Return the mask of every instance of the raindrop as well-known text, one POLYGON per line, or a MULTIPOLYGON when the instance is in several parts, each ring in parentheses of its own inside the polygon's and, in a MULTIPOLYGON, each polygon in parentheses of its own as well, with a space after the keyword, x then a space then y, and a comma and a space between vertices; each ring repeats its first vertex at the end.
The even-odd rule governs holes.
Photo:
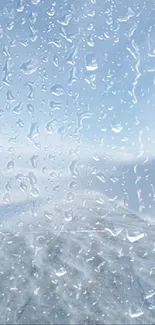
POLYGON ((34 98, 33 85, 32 87, 33 84, 29 82, 30 83, 26 83, 26 86, 28 86, 30 91, 28 95, 28 99, 31 100, 35 99, 34 98))
POLYGON ((77 161, 75 160, 73 160, 70 165, 69 168, 70 171, 73 176, 75 177, 79 175, 79 172, 77 166, 77 161))
POLYGON ((34 5, 36 5, 40 3, 40 0, 31 0, 31 3, 34 5))
POLYGON ((13 112, 16 114, 20 114, 23 109, 23 106, 21 102, 13 108, 13 112))
POLYGON ((35 123, 31 123, 30 128, 29 134, 27 136, 28 139, 32 141, 33 139, 39 135, 39 127, 37 122, 33 122, 35 123))
POLYGON ((123 127, 120 125, 115 126, 117 127, 112 127, 112 131, 116 133, 120 133, 122 131, 123 127))
POLYGON ((53 124, 53 120, 49 121, 48 121, 45 127, 47 132, 51 134, 53 133, 53 127, 52 129, 53 124))
POLYGON ((25 182, 23 180, 20 184, 20 188, 23 192, 27 192, 27 186, 25 182))
POLYGON ((65 275, 67 272, 62 266, 59 270, 55 270, 55 272, 56 276, 60 277, 65 275))
POLYGON ((73 218, 73 211, 71 210, 67 211, 64 212, 64 217, 67 222, 72 220, 73 218))
POLYGON ((33 168, 36 168, 38 163, 38 157, 39 159, 38 155, 34 155, 30 157, 30 160, 33 168))
POLYGON ((68 202, 68 203, 73 201, 74 199, 74 194, 72 192, 68 192, 66 195, 66 202, 68 202))
POLYGON ((33 197, 37 198, 39 196, 39 192, 38 188, 34 187, 32 187, 30 193, 33 197))
POLYGON ((87 42, 88 46, 93 47, 94 47, 95 43, 93 37, 94 36, 90 34, 87 38, 87 42))
POLYGON ((38 61, 33 59, 31 59, 21 65, 20 68, 21 71, 26 75, 30 75, 36 72, 38 68, 38 61))
POLYGON ((55 53, 53 56, 53 63, 55 66, 56 67, 60 66, 59 65, 59 58, 55 53))
POLYGON ((23 12, 24 8, 24 1, 22 0, 18 0, 17 6, 17 10, 16 8, 17 12, 23 12))
POLYGON ((11 91, 9 89, 6 94, 7 102, 10 104, 14 102, 15 102, 15 98, 11 91))
POLYGON ((47 219, 52 220, 53 216, 52 214, 46 211, 44 214, 44 215, 47 219))
POLYGON ((57 84, 51 87, 51 93, 56 96, 62 96, 64 93, 64 88, 60 85, 57 84))
POLYGON ((34 106, 31 104, 27 104, 27 109, 30 114, 34 117, 34 106))
POLYGON ((19 127, 22 128, 24 127, 24 122, 20 119, 19 118, 17 122, 16 122, 19 127))
POLYGON ((11 200, 9 193, 5 193, 3 197, 3 200, 4 204, 10 204, 11 200))
POLYGON ((53 7, 47 10, 47 12, 48 16, 53 17, 55 14, 55 8, 53 7))
POLYGON ((27 176, 28 179, 31 185, 31 186, 35 186, 37 183, 37 179, 33 172, 29 172, 27 176))
POLYGON ((77 182, 75 181, 73 181, 69 183, 69 188, 73 189, 77 187, 77 182))
POLYGON ((14 167, 14 161, 12 160, 7 163, 7 168, 8 170, 12 170, 14 167))
POLYGON ((65 15, 59 20, 57 20, 57 22, 64 26, 67 26, 69 23, 72 17, 72 14, 70 13, 65 15))
POLYGON ((87 54, 85 59, 86 65, 87 72, 88 71, 94 71, 98 69, 98 66, 95 55, 92 53, 91 54, 87 54))
POLYGON ((103 183, 107 182, 106 181, 104 174, 101 172, 100 172, 96 175, 97 179, 98 179, 103 183))

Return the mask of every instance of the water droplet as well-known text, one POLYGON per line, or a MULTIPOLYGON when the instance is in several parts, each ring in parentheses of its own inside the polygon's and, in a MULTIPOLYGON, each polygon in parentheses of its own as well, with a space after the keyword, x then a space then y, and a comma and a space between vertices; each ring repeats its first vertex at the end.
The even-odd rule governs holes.
POLYGON ((55 270, 55 272, 56 276, 60 277, 65 275, 67 272, 62 266, 59 270, 55 270))
POLYGON ((53 120, 49 121, 48 121, 45 127, 47 132, 51 134, 53 133, 53 120))
POLYGON ((77 166, 77 161, 75 160, 73 160, 70 165, 69 168, 70 171, 73 176, 75 177, 79 175, 79 172, 77 166))
POLYGON ((8 170, 12 170, 14 167, 14 161, 12 160, 7 163, 7 168, 8 170))
POLYGON ((38 163, 39 158, 38 155, 34 155, 30 157, 30 160, 33 168, 36 168, 38 163))
POLYGON ((56 67, 60 66, 59 65, 59 58, 57 54, 54 54, 53 57, 53 63, 55 66, 56 67))
POLYGON ((68 192, 66 195, 66 202, 68 202, 68 203, 73 201, 74 199, 74 194, 72 192, 68 192))
POLYGON ((27 108, 28 112, 32 115, 33 118, 34 116, 34 106, 31 104, 27 104, 27 108))
POLYGON ((86 70, 89 71, 94 71, 98 69, 98 66, 95 55, 92 53, 91 54, 87 54, 85 59, 86 65, 86 70))
POLYGON ((37 179, 33 172, 29 172, 27 176, 27 178, 29 181, 31 185, 31 186, 35 186, 37 183, 37 179))
POLYGON ((126 231, 127 233, 127 237, 128 241, 132 243, 136 242, 145 237, 144 233, 137 234, 134 236, 130 236, 128 235, 128 231, 126 231))
POLYGON ((89 36, 88 34, 87 41, 88 46, 93 47, 94 47, 95 43, 93 37, 93 36, 91 33, 89 36))
POLYGON ((19 127, 22 128, 24 127, 24 122, 20 119, 19 118, 17 122, 16 122, 19 127))
POLYGON ((34 43, 38 38, 38 34, 37 36, 38 31, 33 27, 35 26, 31 26, 29 27, 30 29, 30 41, 34 43))
POLYGON ((115 126, 117 127, 112 127, 112 131, 116 133, 120 133, 122 131, 123 127, 120 125, 115 126))
POLYGON ((53 216, 52 214, 46 211, 44 214, 44 215, 47 219, 52 220, 53 216))
POLYGON ((60 110, 61 107, 62 109, 62 103, 61 102, 51 101, 50 100, 50 105, 49 105, 52 110, 53 111, 60 110))
POLYGON ((3 200, 4 204, 10 204, 11 203, 11 199, 9 193, 5 193, 3 197, 3 200))
POLYGON ((4 110, 2 109, 0 109, 0 117, 3 117, 4 115, 4 110))
POLYGON ((21 65, 20 68, 21 71, 26 75, 30 75, 36 72, 38 68, 38 61, 33 59, 31 59, 21 65))
POLYGON ((23 180, 20 184, 20 188, 23 192, 27 192, 27 186, 25 182, 23 180))
POLYGON ((64 88, 60 85, 57 84, 51 87, 51 93, 56 96, 62 96, 64 93, 64 88))
POLYGON ((69 23, 72 17, 72 14, 70 13, 65 15, 59 20, 57 20, 57 22, 64 26, 67 26, 69 23))
POLYGON ((21 102, 13 108, 13 112, 16 114, 20 114, 23 109, 23 106, 21 102))
POLYGON ((77 182, 75 181, 73 181, 69 183, 69 188, 73 189, 77 187, 77 182))
POLYGON ((29 134, 28 133, 27 138, 31 141, 36 137, 39 135, 39 127, 37 122, 33 122, 35 123, 31 123, 29 134))
POLYGON ((31 0, 31 3, 34 5, 36 5, 40 3, 40 0, 31 0))
POLYGON ((24 1, 22 0, 18 0, 17 6, 17 10, 16 8, 17 12, 23 12, 24 10, 24 1))
POLYGON ((72 220, 73 218, 73 211, 71 210, 66 211, 64 213, 64 217, 67 222, 72 220))
POLYGON ((11 91, 9 89, 6 94, 7 102, 10 104, 14 102, 15 102, 15 98, 11 91))
POLYGON ((126 22, 135 15, 135 14, 131 8, 130 6, 128 9, 128 10, 127 14, 123 17, 118 18, 118 21, 121 22, 126 22))
POLYGON ((30 91, 28 95, 28 99, 31 100, 35 99, 34 98, 33 85, 33 84, 29 82, 30 83, 26 83, 26 86, 28 86, 30 91))
POLYGON ((98 179, 103 183, 107 182, 106 181, 104 174, 101 172, 99 172, 99 174, 98 172, 96 176, 97 178, 98 179))
POLYGON ((32 187, 30 193, 33 197, 37 198, 39 195, 39 189, 35 187, 32 187))
POLYGON ((55 8, 53 7, 47 10, 47 12, 48 16, 53 17, 55 14, 55 8))

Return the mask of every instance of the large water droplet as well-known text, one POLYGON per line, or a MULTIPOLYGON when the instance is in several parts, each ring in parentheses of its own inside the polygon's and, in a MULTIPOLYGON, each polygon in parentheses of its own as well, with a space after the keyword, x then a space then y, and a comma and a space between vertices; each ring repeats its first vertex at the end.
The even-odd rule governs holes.
POLYGON ((57 84, 51 87, 51 93, 56 96, 60 96, 64 94, 64 88, 60 85, 57 84))
POLYGON ((38 155, 34 155, 30 157, 30 160, 33 168, 36 168, 38 163, 38 159, 39 159, 38 155))
POLYGON ((20 66, 20 70, 26 75, 30 75, 34 73, 38 68, 38 61, 36 60, 30 59, 30 60, 24 63, 20 66))
POLYGON ((55 270, 55 272, 56 276, 60 277, 65 275, 67 272, 62 266, 59 270, 55 270))
POLYGON ((37 122, 33 122, 35 123, 31 123, 29 134, 27 136, 28 139, 32 141, 33 139, 39 135, 39 127, 37 122))
POLYGON ((39 195, 39 189, 35 187, 32 187, 30 193, 33 197, 37 198, 39 195))
POLYGON ((91 54, 87 54, 85 58, 86 67, 87 71, 94 71, 98 69, 98 66, 95 55, 93 54, 95 53, 89 53, 91 54))

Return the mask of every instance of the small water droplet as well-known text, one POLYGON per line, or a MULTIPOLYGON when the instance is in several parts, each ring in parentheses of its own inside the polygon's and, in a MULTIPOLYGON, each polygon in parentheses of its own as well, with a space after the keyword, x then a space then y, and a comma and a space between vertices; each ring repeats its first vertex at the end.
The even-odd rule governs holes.
POLYGON ((74 194, 72 192, 68 192, 66 195, 66 202, 68 202, 68 203, 73 201, 74 199, 74 194))
POLYGON ((59 58, 57 54, 54 54, 53 57, 53 63, 55 66, 56 67, 60 66, 59 65, 59 58))
POLYGON ((14 161, 12 160, 7 163, 7 168, 8 170, 12 170, 14 167, 14 161))
POLYGON ((71 221, 73 218, 73 211, 71 210, 66 211, 64 213, 64 217, 67 222, 71 221))
POLYGON ((3 197, 3 200, 4 204, 10 204, 11 203, 11 199, 9 193, 5 193, 3 197))

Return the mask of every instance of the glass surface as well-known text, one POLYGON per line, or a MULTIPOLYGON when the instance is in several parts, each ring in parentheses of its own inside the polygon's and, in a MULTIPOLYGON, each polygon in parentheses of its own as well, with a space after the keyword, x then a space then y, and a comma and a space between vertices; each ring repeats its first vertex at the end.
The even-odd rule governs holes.
POLYGON ((155 227, 154 223, 155 203, 155 46, 155 1, 111 0, 0 0, 0 324, 153 324, 155 320, 155 227))

